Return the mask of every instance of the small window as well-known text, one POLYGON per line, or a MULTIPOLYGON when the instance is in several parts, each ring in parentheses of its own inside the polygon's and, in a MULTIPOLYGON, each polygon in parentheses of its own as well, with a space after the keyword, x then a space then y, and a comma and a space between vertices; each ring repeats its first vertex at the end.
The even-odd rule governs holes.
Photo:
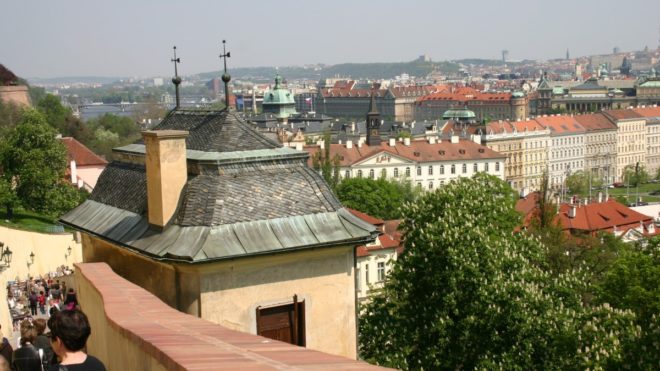
POLYGON ((374 169, 371 169, 369 172, 369 177, 370 179, 374 179, 375 177, 375 173, 374 169))
POLYGON ((428 168, 428 175, 433 175, 433 168, 434 167, 430 166, 428 168))
POLYGON ((484 171, 487 172, 489 171, 489 163, 485 162, 487 163, 484 163, 484 171))
POLYGON ((394 168, 393 173, 394 177, 399 177, 399 170, 398 168, 394 168))
POLYGON ((500 164, 501 163, 497 162, 495 164, 495 171, 500 171, 500 164))
POLYGON ((431 190, 433 189, 433 183, 431 180, 428 185, 428 189, 431 190))
POLYGON ((441 175, 444 175, 445 172, 444 165, 440 165, 439 170, 441 175))
POLYGON ((479 164, 475 163, 473 165, 473 172, 476 173, 478 172, 478 165, 479 164))
POLYGON ((384 167, 381 171, 381 176, 382 178, 386 178, 387 176, 387 172, 385 168, 384 167))
POLYGON ((418 166, 417 169, 417 175, 420 176, 422 175, 422 170, 421 166, 418 166))
POLYGON ((467 173, 467 164, 463 163, 462 166, 462 172, 463 174, 467 173))
POLYGON ((378 262, 377 268, 378 280, 380 282, 384 281, 385 279, 385 263, 383 262, 378 262))
POLYGON ((362 170, 358 170, 357 172, 357 176, 358 178, 362 178, 363 177, 363 173, 362 170))
POLYGON ((350 177, 350 170, 345 170, 345 175, 343 176, 347 179, 351 178, 350 177))
POLYGON ((411 173, 410 171, 410 167, 406 167, 405 172, 406 177, 410 177, 411 173))
POLYGON ((369 269, 369 263, 366 263, 365 266, 365 282, 368 286, 370 284, 369 269))
POLYGON ((456 169, 455 164, 452 164, 451 167, 451 174, 455 174, 456 173, 456 169))

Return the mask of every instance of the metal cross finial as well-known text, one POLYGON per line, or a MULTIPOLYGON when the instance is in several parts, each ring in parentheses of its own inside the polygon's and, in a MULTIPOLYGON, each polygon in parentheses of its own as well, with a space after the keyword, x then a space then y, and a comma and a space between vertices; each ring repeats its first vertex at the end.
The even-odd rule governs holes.
POLYGON ((222 54, 218 57, 223 58, 224 62, 224 72, 226 75, 227 71, 227 58, 231 57, 230 52, 226 52, 226 40, 222 40, 223 48, 223 54, 222 54))
POLYGON ((173 48, 174 58, 170 61, 174 63, 175 71, 175 77, 178 77, 177 64, 180 63, 180 58, 177 58, 176 54, 176 50, 177 48, 175 45, 173 48))

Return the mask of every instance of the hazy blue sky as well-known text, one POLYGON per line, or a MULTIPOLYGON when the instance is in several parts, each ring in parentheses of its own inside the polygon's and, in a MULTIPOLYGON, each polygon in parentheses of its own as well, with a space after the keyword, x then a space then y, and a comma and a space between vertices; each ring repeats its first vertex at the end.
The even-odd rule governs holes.
POLYGON ((300 65, 313 63, 372 62, 409 61, 425 53, 435 60, 467 58, 500 58, 502 49, 509 49, 511 59, 544 59, 562 57, 568 47, 572 56, 608 53, 617 45, 624 51, 658 47, 660 35, 660 0, 544 0, 467 0, 453 1, 431 0, 373 0, 281 1, 123 0, 4 0, 0 10, 0 61, 20 76, 32 77, 79 76, 147 76, 172 74, 170 59, 172 45, 177 45, 181 59, 180 74, 189 74, 220 69, 221 63, 218 57, 222 38, 227 39, 231 54, 230 67, 300 65))

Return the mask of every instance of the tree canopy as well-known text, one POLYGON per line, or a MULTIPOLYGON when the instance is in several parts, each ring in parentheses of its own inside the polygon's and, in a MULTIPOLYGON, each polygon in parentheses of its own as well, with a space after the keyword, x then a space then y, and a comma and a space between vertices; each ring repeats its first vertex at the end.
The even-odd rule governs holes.
POLYGON ((401 217, 401 213, 400 208, 404 203, 412 201, 416 198, 419 191, 412 186, 409 181, 403 180, 399 182, 395 181, 389 181, 383 178, 376 179, 362 178, 352 178, 342 180, 335 188, 336 194, 343 205, 382 219, 397 219, 401 217))
POLYGON ((48 125, 44 116, 34 109, 26 109, 23 113, 19 123, 10 131, 7 136, 0 144, 0 163, 2 167, 2 182, 0 182, 0 198, 7 208, 7 214, 11 217, 14 207, 19 205, 27 209, 51 215, 55 215, 68 210, 81 201, 83 196, 74 188, 64 181, 64 174, 66 169, 67 157, 65 146, 56 138, 56 131, 48 125))
POLYGON ((362 310, 359 326, 360 355, 366 360, 388 366, 405 369, 590 369, 622 367, 626 346, 638 340, 640 335, 633 313, 606 305, 587 305, 581 295, 588 287, 580 269, 554 274, 544 269, 546 248, 536 237, 526 233, 513 233, 521 218, 514 208, 516 199, 509 186, 495 177, 480 173, 471 178, 460 178, 433 192, 427 193, 403 208, 404 252, 395 263, 382 291, 375 294, 362 310))

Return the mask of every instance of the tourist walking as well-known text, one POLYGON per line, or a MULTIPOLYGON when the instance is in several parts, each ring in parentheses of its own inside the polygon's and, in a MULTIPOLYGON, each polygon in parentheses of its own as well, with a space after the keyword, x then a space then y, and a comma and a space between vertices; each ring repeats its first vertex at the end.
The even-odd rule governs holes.
POLYGON ((45 314, 45 309, 46 297, 44 291, 41 291, 38 297, 38 303, 40 311, 42 315, 45 314))
POLYGON ((66 298, 64 302, 64 309, 69 310, 77 309, 78 307, 78 303, 77 296, 73 288, 69 288, 69 290, 66 296, 66 298))
POLYGON ((37 336, 37 331, 34 325, 28 320, 21 322, 20 329, 21 336, 20 341, 20 348, 14 350, 12 357, 12 368, 17 371, 41 371, 42 369, 41 359, 38 350, 33 344, 37 336))
POLYGON ((106 371, 105 367, 101 361, 83 351, 87 340, 91 333, 91 329, 87 317, 82 311, 76 310, 66 310, 55 313, 48 321, 48 326, 51 331, 51 343, 53 350, 58 356, 60 363, 50 367, 49 371, 59 371, 62 365, 69 371, 106 371))
POLYGON ((28 298, 29 302, 30 311, 32 316, 36 316, 37 314, 38 297, 35 291, 31 291, 31 292, 28 298))
POLYGON ((37 336, 34 342, 34 346, 41 351, 42 357, 42 363, 45 371, 50 365, 56 363, 55 356, 51 344, 50 338, 44 334, 47 326, 46 320, 42 318, 35 319, 33 322, 37 332, 37 336))

